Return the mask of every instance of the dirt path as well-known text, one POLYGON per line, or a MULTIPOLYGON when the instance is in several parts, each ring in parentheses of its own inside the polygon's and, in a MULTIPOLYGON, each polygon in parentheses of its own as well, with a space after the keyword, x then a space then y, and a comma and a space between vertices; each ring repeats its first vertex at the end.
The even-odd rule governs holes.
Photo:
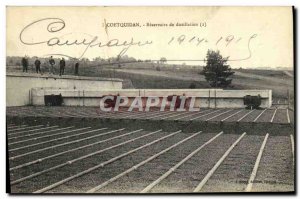
POLYGON ((293 78, 293 74, 288 71, 283 71, 285 75, 286 74, 288 76, 293 78))

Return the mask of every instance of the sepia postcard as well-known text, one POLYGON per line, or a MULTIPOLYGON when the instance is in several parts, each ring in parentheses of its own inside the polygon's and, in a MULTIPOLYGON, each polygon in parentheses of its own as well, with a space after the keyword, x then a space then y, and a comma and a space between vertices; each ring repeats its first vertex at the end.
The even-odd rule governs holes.
POLYGON ((108 194, 225 193, 275 193, 295 194, 295 147, 295 125, 294 20, 294 10, 293 6, 237 7, 119 7, 25 6, 6 6, 6 110, 7 192, 12 194, 108 194))

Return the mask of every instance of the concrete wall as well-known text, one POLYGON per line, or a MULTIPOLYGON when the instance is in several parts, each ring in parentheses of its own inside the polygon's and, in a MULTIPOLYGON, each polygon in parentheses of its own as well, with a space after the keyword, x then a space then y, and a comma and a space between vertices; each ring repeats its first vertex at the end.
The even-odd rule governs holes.
POLYGON ((181 96, 184 95, 188 97, 196 97, 195 107, 220 108, 240 108, 244 107, 243 97, 246 95, 261 95, 262 99, 261 107, 267 108, 271 107, 272 101, 272 90, 233 90, 211 89, 105 89, 96 91, 88 90, 72 90, 60 89, 38 88, 33 88, 32 91, 32 101, 33 105, 44 105, 44 95, 59 94, 63 96, 64 105, 73 106, 99 106, 101 97, 107 95, 115 95, 126 96, 130 98, 130 104, 136 96, 146 97, 153 96, 164 97, 172 95, 177 95, 181 96))
POLYGON ((64 88, 70 90, 80 90, 87 89, 91 91, 105 89, 122 89, 122 80, 118 79, 102 78, 93 77, 73 76, 55 76, 32 74, 8 73, 6 76, 6 106, 20 106, 27 105, 31 104, 31 95, 30 93, 32 88, 39 87, 47 88, 48 87, 54 88, 56 90, 64 88))

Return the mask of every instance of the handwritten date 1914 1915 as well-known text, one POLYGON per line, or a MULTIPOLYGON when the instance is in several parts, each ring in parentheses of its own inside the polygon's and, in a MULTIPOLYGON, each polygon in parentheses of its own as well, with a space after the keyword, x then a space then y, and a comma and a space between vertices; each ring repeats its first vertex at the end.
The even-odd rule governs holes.
MULTIPOLYGON (((97 47, 101 48, 104 47, 110 48, 111 47, 120 47, 121 49, 120 53, 117 56, 119 57, 124 56, 129 49, 133 46, 140 47, 145 46, 149 46, 155 42, 152 40, 148 40, 140 41, 133 38, 127 40, 123 39, 113 38, 107 41, 99 41, 99 36, 86 33, 80 33, 80 38, 68 37, 76 32, 71 32, 65 33, 63 31, 66 26, 66 24, 64 20, 60 18, 44 18, 35 21, 25 26, 21 31, 19 35, 20 42, 26 45, 39 45, 44 44, 49 47, 72 46, 80 47, 81 45, 83 48, 81 55, 76 59, 81 59, 90 48, 97 47), (45 39, 41 39, 40 37, 34 38, 32 36, 32 32, 37 29, 38 29, 42 32, 48 33, 50 36, 45 39)), ((193 36, 188 36, 183 34, 176 37, 171 37, 170 41, 165 41, 170 45, 182 45, 187 44, 197 46, 203 46, 205 43, 214 44, 218 46, 228 47, 233 45, 233 43, 237 44, 243 41, 247 41, 248 55, 242 58, 235 59, 231 59, 228 61, 237 61, 249 59, 251 56, 250 42, 258 35, 254 34, 247 38, 235 37, 234 35, 222 36, 216 39, 212 40, 207 40, 209 39, 193 36)), ((75 58, 68 55, 62 55, 73 58, 75 58)))

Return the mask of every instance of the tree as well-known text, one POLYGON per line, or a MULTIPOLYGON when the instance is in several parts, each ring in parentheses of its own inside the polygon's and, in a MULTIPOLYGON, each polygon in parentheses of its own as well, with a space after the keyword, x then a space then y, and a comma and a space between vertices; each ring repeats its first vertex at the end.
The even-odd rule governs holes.
POLYGON ((161 57, 160 60, 161 63, 163 64, 167 62, 167 59, 165 57, 161 57))
POLYGON ((230 79, 229 77, 234 74, 229 65, 227 65, 228 57, 224 58, 221 56, 219 51, 208 50, 206 57, 206 65, 201 73, 205 76, 205 78, 212 87, 220 87, 224 88, 230 85, 232 81, 231 77, 230 79))

